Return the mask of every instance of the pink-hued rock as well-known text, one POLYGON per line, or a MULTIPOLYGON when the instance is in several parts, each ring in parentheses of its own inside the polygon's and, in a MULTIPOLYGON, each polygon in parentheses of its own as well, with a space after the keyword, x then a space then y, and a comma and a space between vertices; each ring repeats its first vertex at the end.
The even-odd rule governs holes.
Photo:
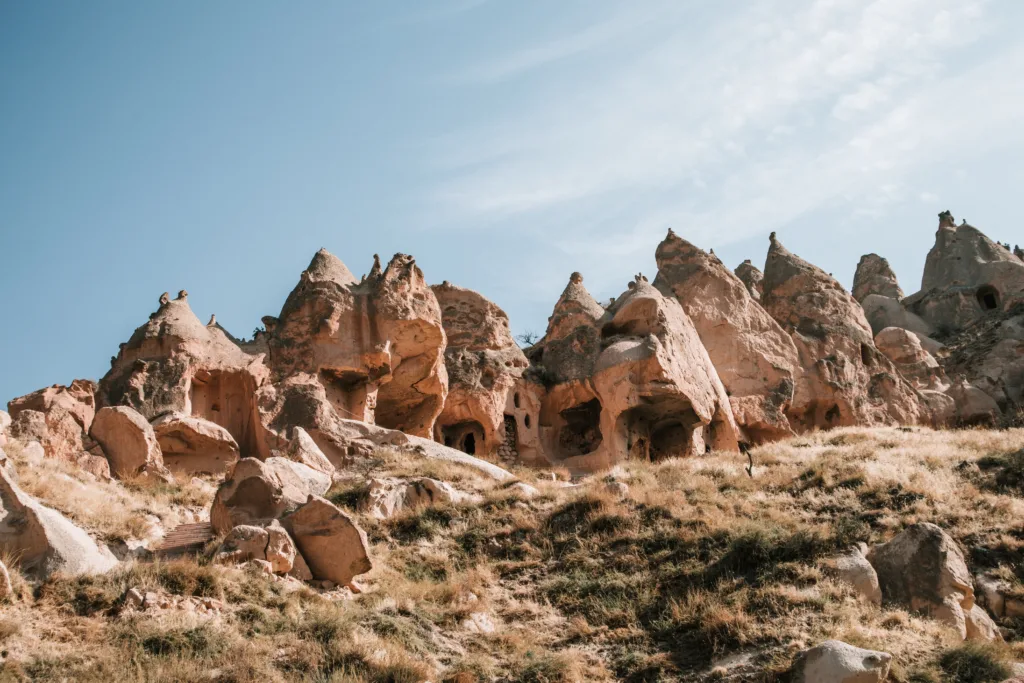
POLYGON ((126 406, 101 408, 97 413, 92 428, 91 435, 101 446, 110 464, 110 471, 117 477, 132 476, 141 473, 161 473, 165 472, 161 450, 153 429, 143 416, 135 410, 126 406))
POLYGON ((322 495, 330 488, 331 480, 329 476, 297 462, 278 457, 272 457, 263 462, 254 458, 244 458, 236 464, 216 493, 211 509, 210 520, 215 532, 226 533, 237 525, 263 525, 292 511, 304 504, 310 495, 322 495))
POLYGON ((323 498, 311 495, 308 502, 282 520, 284 526, 290 533, 315 579, 328 580, 343 586, 349 583, 357 576, 371 570, 373 566, 369 554, 369 546, 365 532, 344 512, 323 498))
POLYGON ((239 459, 239 446, 226 428, 212 422, 180 413, 169 413, 158 418, 151 423, 162 453, 164 463, 170 470, 189 474, 202 473, 222 473, 231 468, 239 459))

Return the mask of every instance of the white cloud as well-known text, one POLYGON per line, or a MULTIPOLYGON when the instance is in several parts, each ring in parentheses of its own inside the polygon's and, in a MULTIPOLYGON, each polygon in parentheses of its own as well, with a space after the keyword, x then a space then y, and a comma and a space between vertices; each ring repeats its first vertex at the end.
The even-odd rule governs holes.
MULTIPOLYGON (((719 244, 767 231, 824 206, 845 202, 864 215, 880 215, 887 205, 913 197, 906 177, 914 171, 988 146, 1024 143, 1022 88, 1014 86, 1024 69, 1024 46, 992 47, 981 60, 960 62, 961 52, 998 27, 991 19, 989 3, 965 3, 958 0, 769 0, 725 14, 709 27, 671 9, 658 19, 658 40, 622 51, 615 67, 567 85, 561 97, 511 112, 508 120, 446 137, 434 161, 447 172, 432 197, 450 224, 478 225, 484 220, 526 216, 537 231, 557 227, 561 248, 613 260, 641 241, 646 251, 670 224, 697 240, 713 237, 719 244)), ((580 33, 492 60, 476 76, 483 81, 538 68, 544 63, 622 34, 603 20, 580 33)))

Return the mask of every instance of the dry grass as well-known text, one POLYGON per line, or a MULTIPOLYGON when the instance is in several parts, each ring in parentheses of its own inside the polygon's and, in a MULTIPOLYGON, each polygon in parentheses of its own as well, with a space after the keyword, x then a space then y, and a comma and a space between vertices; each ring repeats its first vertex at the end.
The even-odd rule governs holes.
POLYGON ((370 537, 376 566, 362 581, 369 589, 352 602, 233 569, 193 561, 129 564, 103 577, 73 580, 56 577, 11 605, 0 626, 10 662, 0 680, 201 680, 246 681, 523 681, 781 680, 799 650, 829 637, 894 653, 891 681, 981 683, 1003 674, 1008 661, 1024 659, 1024 623, 1003 621, 1011 640, 1002 647, 963 646, 942 624, 897 608, 867 606, 833 576, 828 559, 853 542, 881 543, 912 521, 935 521, 962 544, 974 571, 991 569, 1024 589, 1024 535, 1020 531, 1024 458, 1012 455, 1024 446, 1024 430, 936 432, 924 429, 846 429, 806 436, 754 450, 754 477, 746 475, 746 458, 725 454, 653 464, 628 463, 619 470, 631 489, 624 499, 610 494, 599 475, 572 489, 534 480, 542 495, 529 499, 462 466, 383 451, 356 476, 433 476, 484 496, 482 503, 411 510, 384 522, 355 513, 359 478, 334 488, 333 499, 350 507, 370 537), (121 596, 130 585, 179 594, 212 595, 227 601, 225 614, 213 620, 190 615, 124 615, 121 596), (466 621, 485 613, 496 626, 494 633, 477 632, 466 621))
POLYGON ((17 441, 11 441, 5 449, 17 469, 19 486, 27 493, 64 514, 72 520, 107 542, 148 539, 159 525, 168 528, 205 516, 212 501, 212 487, 195 486, 188 478, 171 485, 144 479, 123 481, 101 481, 73 464, 51 458, 30 459, 17 441))

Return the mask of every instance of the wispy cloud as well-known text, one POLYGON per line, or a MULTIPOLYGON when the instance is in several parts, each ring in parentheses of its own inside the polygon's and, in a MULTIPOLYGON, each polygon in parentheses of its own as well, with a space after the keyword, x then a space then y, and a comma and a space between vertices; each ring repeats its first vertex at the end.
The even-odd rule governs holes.
MULTIPOLYGON (((1024 45, 998 38, 1009 29, 991 20, 994 2, 951 0, 766 0, 737 11, 733 3, 716 18, 696 22, 676 3, 643 20, 658 26, 657 39, 614 53, 598 72, 563 84, 559 97, 511 110, 505 120, 445 137, 433 159, 444 175, 431 194, 435 207, 454 225, 526 217, 540 231, 557 226, 561 247, 607 259, 617 258, 641 241, 647 251, 668 225, 684 226, 697 239, 713 237, 718 243, 747 238, 829 205, 851 205, 865 215, 876 215, 888 203, 924 196, 908 178, 918 170, 991 145, 1024 144, 1024 90, 1014 85, 1024 71, 1024 45), (985 37, 987 50, 975 50, 985 37)), ((493 58, 455 79, 462 83, 492 83, 517 73, 545 79, 545 65, 566 56, 627 39, 639 27, 612 16, 570 35, 493 58)))

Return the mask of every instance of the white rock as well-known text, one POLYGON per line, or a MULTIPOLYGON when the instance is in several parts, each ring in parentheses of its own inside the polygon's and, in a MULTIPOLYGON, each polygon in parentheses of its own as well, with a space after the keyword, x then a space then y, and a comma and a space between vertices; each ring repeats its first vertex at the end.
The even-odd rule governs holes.
POLYGON ((803 653, 793 668, 793 683, 881 683, 887 677, 891 661, 891 655, 887 653, 862 649, 837 640, 828 640, 803 653))

